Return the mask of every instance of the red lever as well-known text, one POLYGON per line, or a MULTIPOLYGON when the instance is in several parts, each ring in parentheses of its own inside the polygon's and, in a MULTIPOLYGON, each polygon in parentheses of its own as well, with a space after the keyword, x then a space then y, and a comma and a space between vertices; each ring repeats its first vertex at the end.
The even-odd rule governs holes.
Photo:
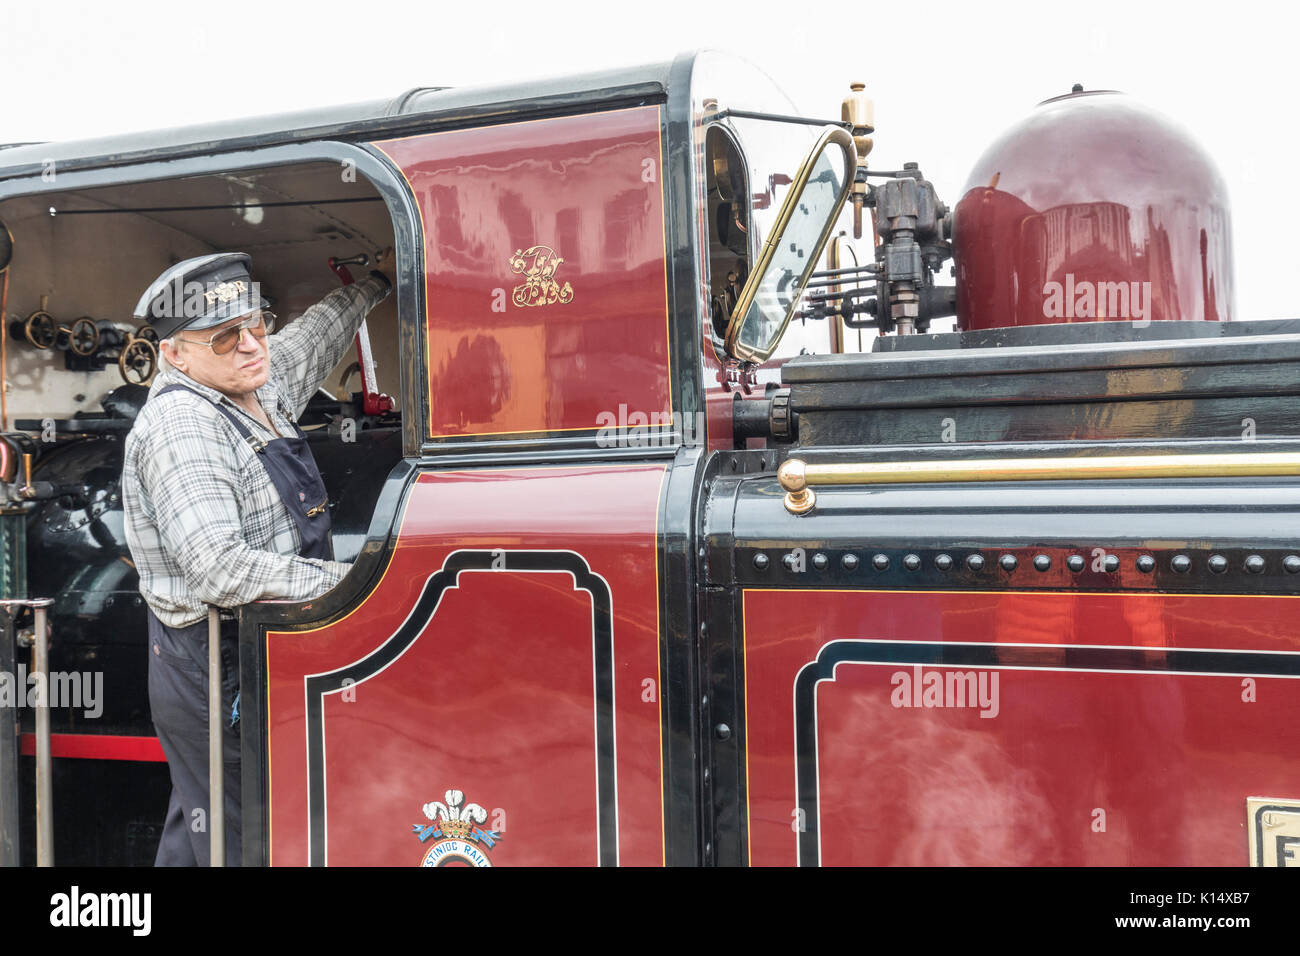
MULTIPOLYGON (((362 380, 363 394, 363 412, 367 415, 379 415, 391 410, 394 406, 391 397, 378 392, 373 358, 367 324, 363 318, 358 330, 355 339, 362 380)), ((354 280, 348 268, 349 264, 364 266, 369 263, 369 257, 363 254, 346 259, 328 258, 328 265, 344 286, 353 284, 354 280)))

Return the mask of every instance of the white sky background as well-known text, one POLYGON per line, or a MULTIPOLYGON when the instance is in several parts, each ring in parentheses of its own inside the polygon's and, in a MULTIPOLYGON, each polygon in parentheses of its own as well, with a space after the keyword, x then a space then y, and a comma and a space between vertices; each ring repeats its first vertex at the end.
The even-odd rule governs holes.
POLYGON ((567 0, 349 3, 320 0, 298 6, 231 0, 200 5, 120 0, 114 3, 26 2, 0 8, 0 55, 5 77, 0 142, 74 139, 396 96, 412 86, 470 86, 667 60, 679 51, 708 46, 742 55, 767 71, 807 115, 835 119, 849 80, 862 79, 876 102, 874 168, 897 168, 916 159, 946 202, 955 206, 968 172, 986 145, 1043 99, 1069 91, 1071 84, 1125 90, 1191 129, 1219 166, 1230 190, 1235 238, 1238 318, 1300 317, 1290 264, 1300 259, 1295 178, 1300 149, 1296 102, 1300 7, 1287 3, 1152 4, 1098 0, 1066 6, 1041 2, 785 3, 698 0, 580 3, 567 0))

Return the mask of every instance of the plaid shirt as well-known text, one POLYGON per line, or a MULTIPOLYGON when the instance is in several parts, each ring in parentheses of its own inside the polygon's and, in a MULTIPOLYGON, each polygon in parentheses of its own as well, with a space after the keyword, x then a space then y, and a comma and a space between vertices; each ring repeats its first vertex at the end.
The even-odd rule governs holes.
MULTIPOLYGON (((219 402, 238 415, 253 434, 268 441, 277 437, 221 393, 167 365, 157 375, 147 400, 126 440, 122 483, 126 539, 140 577, 140 592, 163 624, 178 628, 205 619, 207 603, 228 609, 265 599, 307 600, 333 588, 349 570, 350 564, 299 557, 300 535, 260 459, 212 403, 219 402), (160 389, 179 382, 200 395, 175 392, 153 401, 160 389)), ((296 434, 291 426, 349 346, 363 318, 390 291, 383 279, 372 276, 330 293, 282 331, 268 338, 270 377, 256 395, 281 436, 296 434)))

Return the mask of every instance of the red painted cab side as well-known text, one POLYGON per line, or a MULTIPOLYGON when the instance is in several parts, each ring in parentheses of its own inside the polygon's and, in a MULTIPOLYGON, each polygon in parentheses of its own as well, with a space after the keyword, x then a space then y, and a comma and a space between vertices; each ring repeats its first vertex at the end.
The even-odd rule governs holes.
POLYGON ((393 553, 377 585, 350 613, 324 626, 266 634, 270 863, 278 865, 434 865, 427 853, 440 842, 424 832, 450 790, 484 810, 477 849, 495 865, 661 865, 664 859, 656 530, 663 465, 609 465, 426 471, 409 487, 393 553))
POLYGON ((432 440, 598 430, 625 405, 624 418, 671 414, 661 106, 641 107, 424 134, 375 144, 403 171, 418 205, 425 241, 426 307, 427 429, 432 440))

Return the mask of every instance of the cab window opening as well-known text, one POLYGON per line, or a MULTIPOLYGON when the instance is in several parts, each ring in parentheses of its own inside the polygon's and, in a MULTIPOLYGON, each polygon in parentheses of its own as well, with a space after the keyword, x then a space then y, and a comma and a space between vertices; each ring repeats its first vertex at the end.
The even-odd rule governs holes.
MULTIPOLYGON (((19 196, 0 203, 0 219, 14 239, 4 320, 7 334, 5 431, 36 441, 38 470, 41 445, 106 442, 119 447, 162 361, 156 334, 131 315, 138 298, 151 281, 176 261, 216 252, 245 252, 252 258, 252 274, 278 320, 269 341, 342 283, 329 259, 348 261, 353 279, 365 279, 377 251, 394 245, 394 225, 381 195, 366 177, 328 160, 282 166, 19 196)), ((367 323, 378 393, 389 396, 395 408, 381 414, 366 414, 357 348, 350 346, 300 417, 329 488, 338 560, 351 560, 360 551, 384 479, 402 457, 401 410, 403 391, 396 294, 390 295, 370 313, 367 323)))

